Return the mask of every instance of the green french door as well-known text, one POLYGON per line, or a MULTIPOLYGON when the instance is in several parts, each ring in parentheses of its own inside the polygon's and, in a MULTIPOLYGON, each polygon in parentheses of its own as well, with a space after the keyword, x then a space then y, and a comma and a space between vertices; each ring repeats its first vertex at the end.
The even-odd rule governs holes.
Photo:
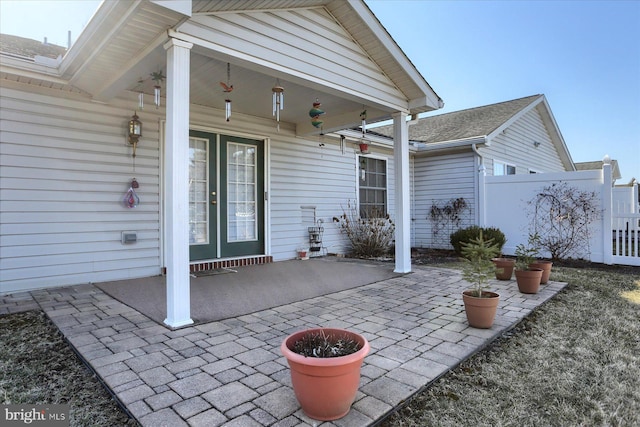
POLYGON ((218 212, 217 203, 218 199, 217 176, 217 135, 208 133, 191 131, 189 141, 189 225, 190 261, 218 258, 218 212))
POLYGON ((224 257, 264 254, 264 146, 263 141, 220 135, 220 158, 225 160, 220 164, 220 175, 224 178, 220 190, 221 215, 220 217, 221 251, 224 257))
POLYGON ((239 256, 264 254, 264 141, 200 132, 190 131, 189 186, 190 258, 193 261, 239 256))

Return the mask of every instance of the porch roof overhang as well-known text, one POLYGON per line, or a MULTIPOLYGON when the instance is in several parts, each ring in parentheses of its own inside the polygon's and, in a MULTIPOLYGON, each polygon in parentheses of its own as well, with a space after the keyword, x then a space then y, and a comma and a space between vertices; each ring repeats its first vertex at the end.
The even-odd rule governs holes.
POLYGON ((223 110, 225 96, 218 82, 227 80, 227 63, 231 69, 232 96, 234 112, 272 120, 271 89, 278 78, 285 89, 286 103, 280 121, 294 124, 297 135, 320 133, 310 123, 308 111, 317 98, 325 111, 323 131, 328 132, 359 126, 361 112, 366 109, 368 123, 390 119, 393 112, 415 114, 441 108, 443 103, 362 0, 262 0, 250 2, 238 0, 135 0, 128 2, 104 1, 77 41, 67 53, 55 71, 34 63, 13 63, 1 71, 18 73, 66 84, 101 102, 128 95, 133 99, 133 92, 153 93, 153 83, 149 73, 166 70, 166 53, 163 46, 169 38, 177 38, 191 43, 190 103, 223 110))

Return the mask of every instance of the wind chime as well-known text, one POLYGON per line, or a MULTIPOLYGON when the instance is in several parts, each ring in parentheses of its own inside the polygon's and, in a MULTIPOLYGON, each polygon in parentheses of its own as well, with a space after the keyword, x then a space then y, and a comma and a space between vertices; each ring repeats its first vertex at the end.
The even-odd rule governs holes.
POLYGON ((139 110, 143 110, 144 106, 144 81, 141 77, 138 81, 138 108, 139 110))
POLYGON ((231 114, 231 100, 229 95, 233 90, 233 86, 230 82, 230 63, 227 63, 227 83, 221 82, 219 83, 223 89, 223 93, 227 94, 225 100, 225 118, 227 122, 230 120, 231 114))
POLYGON ((365 138, 366 136, 366 128, 367 110, 365 109, 360 113, 361 125, 362 138, 359 144, 361 153, 364 154, 368 154, 369 152, 369 148, 365 138))
POLYGON ((154 89, 154 101, 156 108, 159 108, 161 101, 161 91, 162 85, 163 80, 167 77, 162 74, 162 70, 151 73, 152 80, 155 82, 154 89))
POLYGON ((320 109, 321 104, 318 98, 315 99, 317 100, 313 103, 313 107, 309 111, 309 115, 311 118, 311 124, 315 127, 320 129, 322 134, 322 126, 324 122, 320 118, 320 116, 325 114, 324 110, 320 109))
POLYGON ((279 80, 278 78, 275 85, 272 89, 273 105, 273 115, 276 116, 277 124, 277 130, 279 133, 280 127, 280 112, 284 107, 284 88, 280 84, 279 80))

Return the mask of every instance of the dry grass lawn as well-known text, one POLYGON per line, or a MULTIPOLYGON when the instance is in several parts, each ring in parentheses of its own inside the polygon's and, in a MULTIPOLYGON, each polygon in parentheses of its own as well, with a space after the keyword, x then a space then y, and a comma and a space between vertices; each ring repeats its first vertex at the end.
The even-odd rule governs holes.
POLYGON ((383 426, 627 426, 640 426, 640 303, 632 297, 637 294, 640 283, 640 268, 578 268, 554 267, 551 279, 570 283, 566 289, 486 350, 476 355, 420 393, 402 409, 384 422, 383 426))

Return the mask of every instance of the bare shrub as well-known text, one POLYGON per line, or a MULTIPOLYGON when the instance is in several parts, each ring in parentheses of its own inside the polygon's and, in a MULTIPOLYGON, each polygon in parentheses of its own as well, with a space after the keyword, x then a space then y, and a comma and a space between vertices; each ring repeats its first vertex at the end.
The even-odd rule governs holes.
POLYGON ((448 246, 448 240, 450 235, 461 227, 465 223, 469 222, 470 207, 464 198, 460 197, 458 198, 453 198, 447 201, 433 201, 427 218, 432 224, 431 232, 432 236, 432 243, 438 247, 444 248, 448 246))
POLYGON ((540 247, 550 253, 552 260, 565 259, 571 256, 578 257, 588 257, 590 250, 591 224, 600 218, 601 210, 599 206, 597 193, 590 191, 584 191, 562 182, 552 184, 543 188, 533 199, 529 201, 531 229, 538 234, 540 247))
POLYGON ((362 257, 378 257, 384 255, 389 251, 395 235, 395 225, 389 215, 377 212, 371 212, 369 216, 365 217, 361 217, 355 204, 349 201, 345 210, 343 207, 343 214, 338 217, 334 217, 333 221, 339 224, 340 231, 347 236, 351 244, 352 255, 362 257))

